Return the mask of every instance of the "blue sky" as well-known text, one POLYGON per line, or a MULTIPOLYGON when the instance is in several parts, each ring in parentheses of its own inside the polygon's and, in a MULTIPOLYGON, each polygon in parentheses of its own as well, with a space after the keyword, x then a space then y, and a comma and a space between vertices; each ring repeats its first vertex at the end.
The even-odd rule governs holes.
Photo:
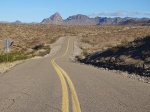
POLYGON ((0 0, 0 21, 7 21, 12 22, 18 20, 22 21, 23 22, 41 22, 44 18, 48 18, 49 17, 56 12, 60 13, 63 19, 65 19, 69 16, 75 15, 78 14, 84 14, 89 16, 92 17, 100 16, 101 17, 137 17, 139 18, 146 17, 150 18, 150 0, 0 0))

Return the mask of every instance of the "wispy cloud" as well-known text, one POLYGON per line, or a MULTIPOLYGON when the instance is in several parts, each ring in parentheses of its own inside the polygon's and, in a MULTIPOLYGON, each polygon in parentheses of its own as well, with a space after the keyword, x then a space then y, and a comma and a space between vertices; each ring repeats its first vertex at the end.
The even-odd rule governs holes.
POLYGON ((128 12, 124 12, 124 16, 132 16, 141 15, 142 13, 143 12, 139 12, 127 11, 128 12))
POLYGON ((150 12, 146 12, 148 13, 144 13, 144 15, 150 16, 150 12))
POLYGON ((142 16, 140 15, 150 16, 150 13, 149 12, 147 13, 140 12, 136 11, 138 12, 130 11, 120 11, 116 12, 105 12, 93 13, 88 16, 94 17, 99 16, 106 17, 110 16, 108 17, 119 17, 132 16, 142 16))
POLYGON ((99 13, 93 13, 88 16, 123 16, 125 14, 122 12, 101 12, 99 13))

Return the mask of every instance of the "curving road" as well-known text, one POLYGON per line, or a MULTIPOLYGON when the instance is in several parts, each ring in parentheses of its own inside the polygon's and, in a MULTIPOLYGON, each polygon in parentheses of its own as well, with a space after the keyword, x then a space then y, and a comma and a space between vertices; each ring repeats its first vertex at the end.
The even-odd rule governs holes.
POLYGON ((150 112, 150 84, 139 82, 111 72, 84 65, 79 64, 70 62, 69 57, 72 56, 74 37, 66 38, 65 44, 64 43, 60 53, 53 57, 49 57, 33 60, 29 60, 17 66, 13 69, 0 77, 0 112, 63 112, 110 112, 150 112))

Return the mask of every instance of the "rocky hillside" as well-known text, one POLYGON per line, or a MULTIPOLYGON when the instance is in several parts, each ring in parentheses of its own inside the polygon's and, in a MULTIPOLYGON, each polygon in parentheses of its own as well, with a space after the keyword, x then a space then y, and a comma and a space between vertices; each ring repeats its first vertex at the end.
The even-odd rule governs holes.
POLYGON ((128 17, 124 18, 116 17, 114 18, 100 17, 91 18, 85 15, 79 14, 71 16, 70 15, 67 19, 63 20, 59 13, 55 13, 55 14, 51 16, 48 18, 44 19, 41 23, 44 24, 57 24, 61 25, 59 24, 64 25, 134 25, 149 26, 150 24, 150 19, 148 18, 141 18, 143 19, 137 18, 130 18, 128 17))
POLYGON ((123 22, 120 22, 120 25, 137 25, 146 26, 150 26, 150 19, 139 19, 141 20, 129 19, 131 20, 127 20, 123 22))
POLYGON ((80 57, 79 60, 79 61, 83 63, 95 65, 94 66, 102 67, 106 69, 106 68, 112 70, 118 70, 130 73, 134 73, 139 75, 142 76, 150 77, 150 41, 150 36, 148 36, 143 38, 142 38, 134 40, 134 41, 113 47, 100 52, 98 52, 86 55, 86 57, 81 59, 80 57))
POLYGON ((48 18, 45 19, 40 23, 45 24, 59 24, 57 25, 62 24, 63 24, 63 20, 59 13, 55 13, 55 14, 51 16, 48 18))
POLYGON ((94 20, 94 19, 87 17, 89 16, 79 14, 77 15, 71 16, 65 20, 64 19, 64 24, 69 25, 95 25, 99 22, 94 20))

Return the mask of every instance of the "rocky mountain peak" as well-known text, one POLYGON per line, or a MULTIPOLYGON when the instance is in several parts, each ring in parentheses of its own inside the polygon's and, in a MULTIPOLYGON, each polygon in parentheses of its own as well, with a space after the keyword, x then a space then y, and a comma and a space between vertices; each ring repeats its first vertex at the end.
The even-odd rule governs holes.
POLYGON ((85 15, 77 14, 78 15, 74 15, 67 18, 67 20, 78 19, 89 19, 89 17, 85 15))
POLYGON ((58 12, 56 13, 50 17, 52 19, 50 20, 58 21, 62 21, 63 20, 60 14, 58 12))
POLYGON ((44 24, 62 24, 63 22, 63 20, 61 16, 57 11, 56 13, 48 18, 45 19, 41 22, 44 24))

